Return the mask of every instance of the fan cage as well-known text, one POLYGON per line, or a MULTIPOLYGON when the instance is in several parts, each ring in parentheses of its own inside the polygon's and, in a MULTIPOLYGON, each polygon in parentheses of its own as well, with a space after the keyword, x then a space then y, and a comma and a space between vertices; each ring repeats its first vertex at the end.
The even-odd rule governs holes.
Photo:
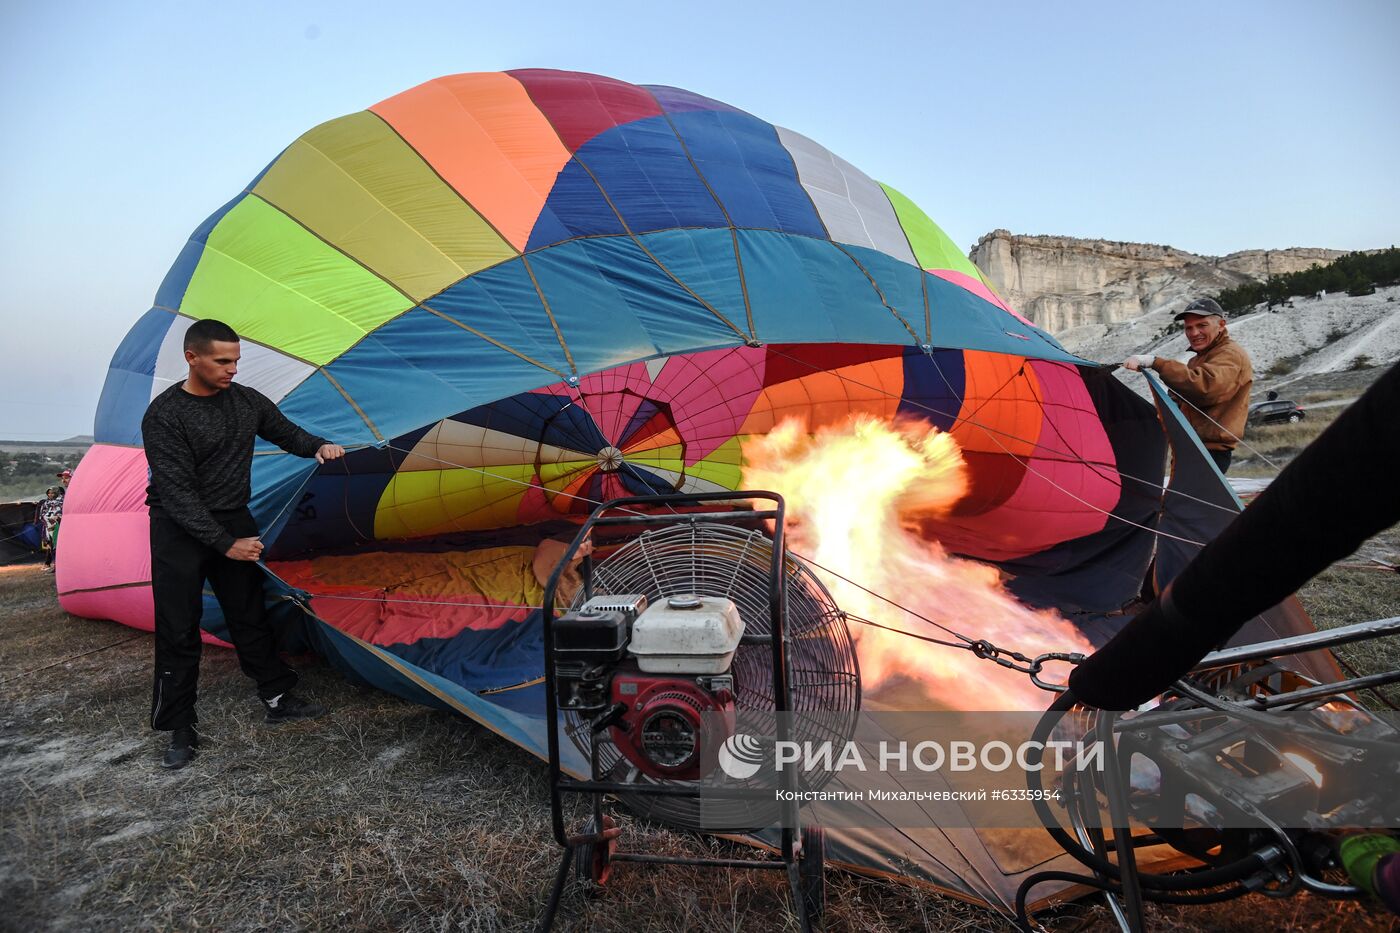
MULTIPOLYGON (((771 635, 772 539, 760 530, 716 523, 686 523, 645 531, 594 566, 591 578, 592 596, 644 594, 650 605, 669 597, 688 594, 729 598, 739 610, 747 635, 771 635)), ((827 589, 806 564, 788 555, 784 563, 786 653, 789 672, 790 739, 799 743, 846 742, 854 732, 861 696, 859 668, 854 643, 844 617, 827 589)), ((753 802, 620 793, 618 799, 641 816, 690 829, 699 826, 702 806, 705 828, 749 829, 762 825, 776 813, 758 815, 753 802)), ((737 649, 731 668, 735 686, 736 731, 771 736, 776 706, 770 644, 743 644, 737 649)), ((605 733, 593 738, 587 721, 566 710, 563 729, 585 758, 596 739, 599 779, 623 783, 659 783, 628 762, 605 733)), ((769 787, 762 773, 751 780, 734 782, 731 787, 769 787)), ((667 785, 699 787, 701 782, 666 780, 667 785)), ((572 608, 579 608, 586 599, 580 591, 572 608)), ((826 776, 811 775, 822 784, 826 776)))

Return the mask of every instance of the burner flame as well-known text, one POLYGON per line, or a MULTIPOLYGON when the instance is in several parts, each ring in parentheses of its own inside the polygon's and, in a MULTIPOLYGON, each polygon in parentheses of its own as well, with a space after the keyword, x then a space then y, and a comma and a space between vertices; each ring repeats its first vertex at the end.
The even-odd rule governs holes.
POLYGON ((846 613, 898 631, 886 631, 852 620, 866 698, 906 709, 928 708, 1030 710, 1046 708, 1052 695, 1035 687, 1026 675, 999 667, 964 650, 919 642, 903 633, 956 641, 952 635, 927 622, 1031 656, 1049 651, 1093 651, 1092 647, 1071 624, 1053 612, 1027 608, 1006 591, 997 567, 948 555, 940 543, 919 536, 920 521, 947 517, 969 489, 968 467, 954 438, 923 421, 901 420, 892 423, 862 414, 809 434, 801 420, 786 419, 772 431, 743 445, 745 486, 780 491, 787 503, 789 547, 818 565, 813 567, 846 613))

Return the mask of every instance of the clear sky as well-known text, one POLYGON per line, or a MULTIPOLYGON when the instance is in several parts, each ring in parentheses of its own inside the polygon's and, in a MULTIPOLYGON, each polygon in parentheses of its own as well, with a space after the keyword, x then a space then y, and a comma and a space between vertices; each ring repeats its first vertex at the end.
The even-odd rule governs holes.
POLYGON ((1168 244, 1211 256, 1248 248, 1374 248, 1400 241, 1400 3, 1390 0, 1216 2, 848 2, 466 2, 34 2, 0 0, 0 390, 0 438, 56 438, 88 433, 111 352, 142 312, 191 231, 303 131, 442 74, 536 66, 591 71, 630 81, 682 86, 806 134, 914 199, 964 248, 992 229, 1168 244))

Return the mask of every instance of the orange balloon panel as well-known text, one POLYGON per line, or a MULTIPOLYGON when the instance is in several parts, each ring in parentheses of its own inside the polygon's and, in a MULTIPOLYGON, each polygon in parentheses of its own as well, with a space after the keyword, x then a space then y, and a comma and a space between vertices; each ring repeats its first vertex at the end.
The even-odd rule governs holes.
POLYGON ((515 248, 523 249, 558 175, 571 156, 549 122, 532 101, 519 81, 503 72, 452 75, 430 81, 374 105, 370 109, 386 121, 515 248))
POLYGON ((904 364, 901 356, 814 373, 766 387, 760 393, 740 430, 739 434, 766 434, 785 418, 797 418, 811 431, 823 426, 840 423, 853 414, 867 414, 883 419, 893 419, 897 413, 904 386, 904 364))
POLYGON ((951 432, 963 450, 1028 457, 1036 451, 1043 419, 1042 395, 1038 379, 1024 357, 969 350, 965 352, 965 384, 957 420, 951 432))

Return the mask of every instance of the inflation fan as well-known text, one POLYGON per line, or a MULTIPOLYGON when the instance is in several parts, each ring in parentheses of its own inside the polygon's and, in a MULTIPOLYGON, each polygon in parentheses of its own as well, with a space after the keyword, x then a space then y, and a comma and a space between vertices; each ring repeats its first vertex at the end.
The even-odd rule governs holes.
POLYGON ((594 510, 575 538, 544 591, 545 660, 553 835, 564 850, 541 928, 550 928, 570 872, 600 885, 608 880, 613 862, 676 863, 721 868, 786 870, 800 927, 810 929, 822 913, 824 844, 820 826, 800 826, 799 804, 776 802, 772 781, 731 779, 720 789, 700 787, 717 766, 715 752, 731 738, 760 743, 852 735, 861 697, 858 658, 845 619, 820 580, 784 550, 784 501, 774 493, 753 491, 617 499, 594 510), (776 859, 705 859, 621 851, 619 826, 603 811, 602 796, 612 795, 640 816, 678 828, 749 832, 782 823, 776 859), (564 568, 597 528, 635 533, 604 560, 581 562, 582 587, 570 611, 555 618, 555 598, 564 568), (565 797, 591 797, 592 815, 586 827, 571 833, 566 825, 565 797), (565 740, 589 763, 587 776, 567 774, 561 755, 565 740), (770 504, 770 508, 734 504, 739 501, 770 504))

